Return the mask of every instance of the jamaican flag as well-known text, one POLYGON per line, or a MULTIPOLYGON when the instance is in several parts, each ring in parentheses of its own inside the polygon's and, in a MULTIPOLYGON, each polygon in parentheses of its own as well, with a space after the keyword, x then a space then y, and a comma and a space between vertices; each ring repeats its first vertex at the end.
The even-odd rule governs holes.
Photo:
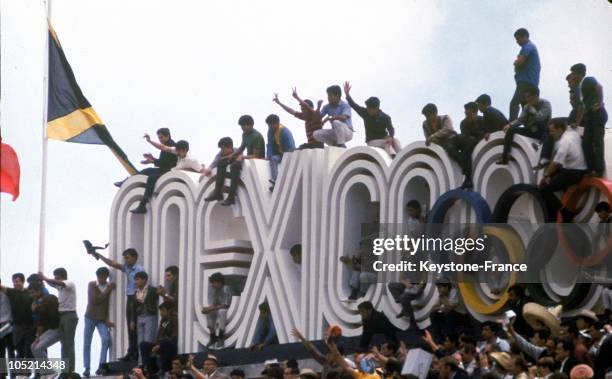
POLYGON ((135 174, 137 171, 129 161, 126 155, 115 142, 105 126, 82 92, 76 81, 74 74, 68 62, 53 28, 49 24, 49 52, 47 114, 47 137, 51 139, 77 143, 106 145, 130 174, 135 174))

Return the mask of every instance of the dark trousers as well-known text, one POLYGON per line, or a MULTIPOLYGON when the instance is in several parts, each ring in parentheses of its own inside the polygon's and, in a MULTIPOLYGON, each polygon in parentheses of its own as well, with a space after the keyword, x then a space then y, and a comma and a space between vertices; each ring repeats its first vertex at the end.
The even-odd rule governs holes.
POLYGON ((154 191, 155 185, 157 181, 166 171, 156 167, 152 167, 150 168, 146 168, 139 172, 139 174, 146 175, 147 177, 144 196, 147 201, 152 197, 154 191))
POLYGON ((460 151, 463 157, 463 166, 464 174, 467 177, 471 178, 472 172, 472 158, 471 156, 473 151, 476 146, 480 141, 479 139, 472 138, 461 134, 454 136, 453 142, 459 151, 460 151))
MULTIPOLYGON (((5 357, 11 358, 15 358, 15 352, 13 346, 13 342, 12 333, 11 333, 1 338, 0 339, 0 361, 4 361, 5 357)), ((6 375, 0 373, 0 378, 5 378, 6 375)), ((4 324, 0 324, 0 326, 4 326, 4 324)))
POLYGON ((135 308, 136 302, 135 295, 128 295, 126 305, 126 319, 128 326, 128 339, 129 343, 127 355, 133 358, 137 359, 138 355, 137 336, 137 318, 135 308), (133 329, 129 327, 133 324, 133 329))
POLYGON ((555 141, 551 136, 547 134, 544 139, 540 156, 540 161, 550 161, 552 158, 552 154, 554 149, 555 141))
POLYGON ((525 106, 526 102, 524 95, 525 88, 533 86, 527 82, 517 81, 515 91, 511 100, 509 110, 509 121, 513 121, 517 119, 519 114, 520 109, 519 106, 525 106))
POLYGON ((401 304, 402 310, 403 315, 408 317, 412 328, 417 326, 413 308, 411 302, 417 298, 422 294, 424 288, 420 291, 416 293, 409 293, 404 291, 406 287, 403 283, 395 282, 393 283, 389 283, 388 286, 389 291, 396 302, 401 304))
POLYGON ((230 188, 229 192, 230 196, 234 196, 236 192, 240 178, 240 175, 242 167, 242 161, 231 161, 227 159, 223 159, 218 163, 217 170, 215 189, 215 193, 222 193, 224 183, 226 178, 230 177, 230 188), (227 169, 229 165, 229 174, 227 169))
POLYGON ((466 155, 461 149, 456 142, 458 135, 450 139, 445 140, 438 143, 446 152, 452 160, 454 160, 460 167, 463 173, 467 178, 471 178, 471 151, 468 158, 466 160, 466 155))
MULTIPOLYGON (((167 372, 171 370, 172 360, 177 355, 177 345, 173 342, 169 340, 161 340, 159 344, 160 347, 159 352, 159 359, 162 371, 167 372)), ((157 372, 159 368, 156 357, 152 355, 152 350, 156 343, 152 342, 142 342, 140 345, 140 349, 143 365, 146 365, 149 373, 151 375, 157 372)))
POLYGON ((16 358, 32 358, 33 356, 30 347, 35 338, 35 329, 33 325, 14 324, 13 326, 12 341, 12 345, 16 353, 16 358))
POLYGON ((307 143, 303 144, 298 147, 298 150, 310 149, 319 148, 324 148, 324 144, 320 142, 316 142, 312 143, 307 143))
POLYGON ((546 132, 547 125, 543 123, 538 123, 534 127, 522 126, 513 126, 509 128, 505 135, 504 140, 503 152, 502 156, 506 159, 511 150, 513 139, 515 134, 523 135, 524 136, 537 139, 544 143, 547 143, 548 135, 546 132))
POLYGON ((550 178, 549 184, 541 186, 540 189, 541 194, 545 201, 550 219, 555 221, 557 218, 557 214, 563 206, 560 200, 555 194, 556 191, 563 190, 579 182, 585 174, 584 170, 561 169, 550 178))
POLYGON ((61 357, 67 361, 68 371, 70 372, 74 372, 75 366, 75 344, 74 346, 75 333, 78 322, 78 317, 76 311, 69 311, 67 312, 60 312, 60 326, 59 328, 61 336, 61 357))
POLYGON ((603 173, 606 171, 605 160, 605 145, 604 143, 605 127, 608 117, 606 110, 603 107, 596 111, 590 110, 583 117, 584 132, 583 139, 583 148, 588 169, 588 170, 597 172, 598 173, 603 173))

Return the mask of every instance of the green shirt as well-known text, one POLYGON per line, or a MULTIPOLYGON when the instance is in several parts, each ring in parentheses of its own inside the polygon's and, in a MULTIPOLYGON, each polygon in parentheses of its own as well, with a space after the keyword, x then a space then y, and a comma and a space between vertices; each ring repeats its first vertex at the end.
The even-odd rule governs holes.
POLYGON ((258 154, 257 158, 265 158, 265 142, 263 137, 261 133, 254 129, 250 131, 242 134, 242 146, 246 148, 247 154, 249 156, 254 154, 254 149, 258 149, 258 154))

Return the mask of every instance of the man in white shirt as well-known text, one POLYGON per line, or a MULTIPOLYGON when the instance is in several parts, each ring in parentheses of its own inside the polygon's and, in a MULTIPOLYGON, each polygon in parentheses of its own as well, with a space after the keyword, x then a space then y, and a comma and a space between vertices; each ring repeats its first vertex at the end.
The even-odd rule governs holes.
POLYGON ((203 368, 204 374, 196 368, 193 362, 193 356, 190 356, 187 364, 187 368, 195 379, 227 379, 227 376, 222 373, 218 369, 218 362, 217 357, 211 354, 207 354, 206 358, 204 359, 203 368))
POLYGON ((38 274, 40 278, 58 291, 58 295, 60 319, 59 327, 61 342, 61 358, 67 360, 69 372, 74 372, 75 364, 75 352, 74 343, 75 333, 78 322, 78 317, 76 311, 76 287, 73 281, 68 281, 67 272, 64 268, 58 268, 53 271, 54 279, 48 278, 41 272, 38 274))
POLYGON ((565 208, 555 194, 556 191, 563 190, 579 182, 585 174, 587 168, 580 135, 574 129, 568 129, 565 119, 559 118, 554 118, 549 123, 549 134, 556 141, 552 160, 546 168, 544 172, 544 176, 540 184, 540 191, 546 203, 550 220, 554 222, 557 218, 557 214, 560 210, 565 222, 570 222, 573 217, 573 212, 565 208))
POLYGON ((494 345, 498 346, 501 352, 510 353, 510 346, 508 342, 504 339, 498 337, 497 333, 499 329, 499 325, 496 323, 491 321, 487 321, 482 324, 481 335, 484 340, 480 341, 478 347, 480 352, 488 352, 492 351, 491 349, 494 345))
MULTIPOLYGON (((198 159, 189 154, 189 144, 187 141, 183 140, 178 141, 175 146, 169 146, 153 141, 147 133, 143 136, 150 144, 162 151, 176 154, 178 158, 176 165, 170 170, 182 170, 196 172, 198 173, 203 172, 203 165, 198 160, 198 159)), ((129 211, 135 214, 143 214, 147 212, 146 205, 150 199, 145 195, 141 200, 138 207, 129 211)))

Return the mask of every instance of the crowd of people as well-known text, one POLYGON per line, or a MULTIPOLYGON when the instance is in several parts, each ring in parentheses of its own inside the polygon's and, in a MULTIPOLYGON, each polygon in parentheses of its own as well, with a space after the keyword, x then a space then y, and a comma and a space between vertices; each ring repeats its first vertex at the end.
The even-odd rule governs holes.
MULTIPOLYGON (((440 114, 436 105, 432 103, 426 104, 421 111, 425 119, 422 126, 426 145, 436 144, 443 148, 451 159, 457 163, 465 178, 460 188, 473 189, 472 172, 472 153, 480 141, 489 139, 492 133, 500 131, 504 133, 503 150, 496 164, 507 165, 512 158, 513 137, 518 134, 533 139, 532 147, 540 152, 540 159, 533 169, 544 171, 539 187, 546 202, 548 215, 552 221, 561 210, 564 221, 572 221, 573 211, 564 208, 554 193, 577 183, 585 176, 601 177, 605 174, 604 135, 608 116, 604 106, 603 89, 594 77, 587 75, 586 65, 579 63, 572 66, 566 78, 569 89, 571 110, 570 115, 552 118, 552 104, 540 96, 539 81, 541 67, 538 51, 525 28, 515 31, 514 37, 521 48, 514 63, 516 88, 510 104, 509 118, 493 106, 491 96, 483 94, 464 105, 465 117, 461 122, 459 133, 454 128, 452 119, 448 115, 440 114), (579 135, 578 126, 583 127, 583 135, 579 135)), ((268 126, 267 145, 262 134, 254 128, 254 119, 249 115, 242 115, 238 121, 243 133, 241 145, 235 149, 232 137, 224 137, 218 141, 219 151, 208 168, 189 153, 189 142, 182 140, 174 143, 167 128, 157 130, 158 143, 145 134, 145 139, 162 153, 156 160, 150 153, 144 154, 143 164, 155 164, 154 168, 147 168, 138 173, 147 176, 145 192, 139 205, 130 211, 137 214, 146 213, 157 179, 169 170, 186 170, 211 176, 216 168, 215 188, 205 201, 221 201, 224 206, 234 204, 243 161, 250 159, 267 159, 270 164, 270 191, 274 190, 283 154, 299 149, 322 148, 326 145, 345 148, 348 141, 352 140, 354 131, 352 111, 356 112, 363 121, 367 145, 383 149, 393 158, 401 149, 401 143, 396 137, 391 117, 381 110, 379 98, 372 96, 365 101, 365 107, 358 104, 351 96, 351 84, 347 81, 344 85, 344 94, 346 101, 342 100, 342 88, 336 84, 327 88, 327 105, 320 99, 315 107, 311 100, 303 100, 294 88, 291 95, 299 103, 300 111, 296 111, 282 102, 276 93, 273 99, 283 110, 304 122, 307 142, 296 148, 292 132, 281 123, 279 115, 271 114, 264 120, 268 126), (228 177, 231 183, 226 197, 223 196, 225 181, 228 177), (328 121, 331 127, 323 128, 328 121)), ((122 181, 114 184, 121 186, 122 181)))
MULTIPOLYGON (((430 313, 430 327, 422 330, 416 321, 412 302, 422 294, 426 283, 415 281, 407 275, 401 275, 399 281, 387 284, 389 293, 402 308, 395 318, 405 318, 409 324, 408 332, 417 333, 417 346, 433 353, 430 378, 451 379, 456 373, 462 377, 499 379, 522 378, 601 378, 612 366, 612 286, 605 287, 602 297, 603 311, 599 314, 583 309, 578 316, 561 320, 558 315, 531 301, 523 285, 513 285, 508 289, 509 307, 517 317, 509 322, 478 322, 469 316, 455 283, 443 276, 436 281, 437 301, 430 313)), ((218 359, 210 353, 204 361, 204 374, 194 367, 193 361, 178 355, 178 267, 170 266, 165 269, 164 285, 154 286, 149 283, 148 275, 138 261, 138 252, 131 248, 124 251, 121 263, 105 257, 94 250, 88 253, 107 264, 95 271, 96 279, 88 283, 83 344, 83 377, 91 376, 91 346, 94 330, 98 331, 101 349, 96 375, 110 374, 107 359, 111 343, 109 302, 116 285, 110 280, 110 267, 126 276, 125 311, 128 334, 128 350, 121 360, 139 362, 135 376, 165 374, 169 377, 225 378, 217 369, 218 359)), ((21 273, 12 274, 12 289, 0 284, 0 351, 1 358, 46 358, 48 348, 59 342, 61 346, 61 357, 68 363, 67 372, 74 372, 76 358, 74 339, 78 322, 76 288, 64 268, 56 268, 52 278, 41 272, 26 277, 21 273), (46 285, 57 290, 57 296, 50 293, 46 285)), ((357 307, 362 320, 362 331, 357 352, 352 358, 343 354, 341 339, 331 337, 341 334, 338 326, 329 330, 325 341, 329 352, 323 354, 296 329, 291 332, 323 367, 322 377, 399 377, 411 349, 406 348, 406 341, 414 348, 414 333, 410 339, 368 301, 361 301, 357 307)), ((206 318, 210 336, 207 347, 210 351, 225 348, 225 329, 230 305, 235 292, 225 281, 225 276, 218 272, 209 277, 207 303, 200 311, 206 318)), ((371 270, 372 246, 371 234, 366 233, 355 255, 340 258, 350 269, 348 285, 352 289, 347 301, 356 301, 363 297, 377 278, 371 270)), ((259 313, 250 349, 258 351, 279 342, 269 304, 259 304, 259 313)), ((296 363, 292 366, 273 365, 265 369, 264 377, 277 378, 320 377, 311 367, 299 370, 296 363)), ((406 205, 406 232, 412 235, 420 235, 425 218, 418 201, 410 200, 406 205)), ((594 206, 604 238, 611 238, 612 207, 605 201, 594 206)), ((293 264, 302 265, 302 247, 296 243, 289 251, 293 264)))
MULTIPOLYGON (((430 316, 432 326, 422 331, 415 320, 412 301, 421 295, 424 284, 405 279, 388 285, 389 292, 403 310, 395 317, 407 319, 420 347, 433 355, 428 377, 446 379, 570 378, 575 379, 603 378, 612 364, 611 288, 605 291, 604 312, 599 315, 585 309, 576 317, 561 320, 546 309, 532 302, 520 284, 508 288, 509 306, 517 316, 510 321, 480 323, 468 316, 455 284, 445 277, 436 282, 438 301, 430 316)), ((517 134, 532 138, 534 148, 540 150, 541 157, 534 170, 545 170, 540 187, 551 221, 561 212, 564 221, 572 221, 573 212, 565 208, 554 193, 576 183, 585 175, 600 177, 605 173, 604 133, 607 120, 602 87, 595 78, 586 76, 586 66, 581 63, 573 65, 567 77, 572 111, 567 117, 552 117, 551 103, 539 95, 540 63, 537 48, 530 40, 528 30, 520 28, 513 34, 521 49, 514 63, 516 89, 511 101, 509 118, 492 106, 491 96, 484 94, 464 105, 465 115, 458 134, 449 115, 440 114, 436 105, 431 102, 422 108, 425 143, 440 145, 460 167, 465 178, 461 188, 472 189, 472 152, 479 142, 500 131, 505 133, 503 151, 496 164, 505 165, 512 160, 513 137, 517 134), (582 137, 577 130, 578 126, 585 128, 582 137)), ((351 84, 347 81, 342 88, 335 84, 326 89, 328 104, 302 99, 294 88, 292 94, 299 106, 299 111, 286 106, 275 93, 273 101, 286 112, 304 122, 307 142, 297 147, 292 134, 275 113, 267 116, 267 144, 251 116, 244 115, 237 119, 242 131, 242 142, 236 148, 231 137, 222 137, 218 143, 219 152, 207 167, 191 154, 187 140, 174 141, 168 128, 157 129, 157 142, 145 133, 145 140, 160 151, 158 159, 147 152, 142 163, 155 165, 138 173, 147 177, 144 195, 133 213, 146 213, 158 179, 170 170, 185 170, 211 176, 216 168, 215 188, 204 201, 221 201, 224 206, 235 204, 244 159, 267 159, 270 164, 270 191, 274 190, 283 155, 298 149, 322 148, 326 145, 344 148, 354 134, 353 111, 363 120, 367 145, 383 149, 392 159, 402 149, 390 117, 381 110, 381 99, 371 96, 362 107, 351 96, 351 84), (224 198, 224 182, 230 180, 229 190, 224 198)), ((92 254, 106 264, 95 272, 96 278, 88 284, 83 353, 84 377, 91 374, 91 344, 94 330, 98 331, 102 347, 95 375, 108 375, 107 357, 111 343, 109 301, 116 286, 110 279, 109 267, 126 275, 125 310, 129 345, 123 360, 139 362, 134 377, 152 377, 162 372, 172 378, 185 377, 223 379, 218 360, 212 353, 206 357, 202 371, 194 366, 194 361, 177 355, 178 268, 172 265, 165 270, 165 285, 155 287, 138 261, 138 252, 131 248, 123 251, 123 262, 114 261, 96 252, 92 254)), ((0 284, 0 352, 2 356, 46 358, 48 347, 61 342, 61 356, 69 364, 67 372, 74 372, 76 359, 74 339, 79 318, 76 312, 76 288, 65 269, 60 267, 49 277, 42 272, 26 277, 18 272, 12 276, 12 288, 0 284), (47 285, 57 291, 55 296, 48 291, 47 285)), ((396 326, 367 300, 357 304, 363 328, 358 351, 352 356, 345 355, 339 327, 331 328, 325 340, 327 352, 320 351, 296 329, 292 331, 323 369, 299 368, 296 360, 268 365, 261 376, 268 378, 341 378, 416 377, 402 370, 411 353, 396 326), (383 336, 383 343, 377 343, 375 336, 383 336)), ((224 349, 227 314, 233 295, 221 272, 209 277, 208 304, 202 308, 210 334, 209 349, 224 349)), ((361 270, 371 258, 371 240, 364 238, 357 254, 340 258, 351 269, 349 301, 355 301, 364 296, 369 285, 375 282, 375 273, 361 270)), ((269 305, 262 303, 251 347, 255 351, 279 342, 269 305)), ((422 222, 421 207, 417 200, 407 203, 408 229, 422 222)), ((599 203, 596 209, 602 223, 612 223, 609 203, 599 203)), ((290 250, 293 263, 301 265, 301 245, 295 245, 290 250)), ((245 378, 244 372, 237 370, 230 373, 232 379, 245 378)), ((114 184, 120 187, 125 180, 114 184)))

